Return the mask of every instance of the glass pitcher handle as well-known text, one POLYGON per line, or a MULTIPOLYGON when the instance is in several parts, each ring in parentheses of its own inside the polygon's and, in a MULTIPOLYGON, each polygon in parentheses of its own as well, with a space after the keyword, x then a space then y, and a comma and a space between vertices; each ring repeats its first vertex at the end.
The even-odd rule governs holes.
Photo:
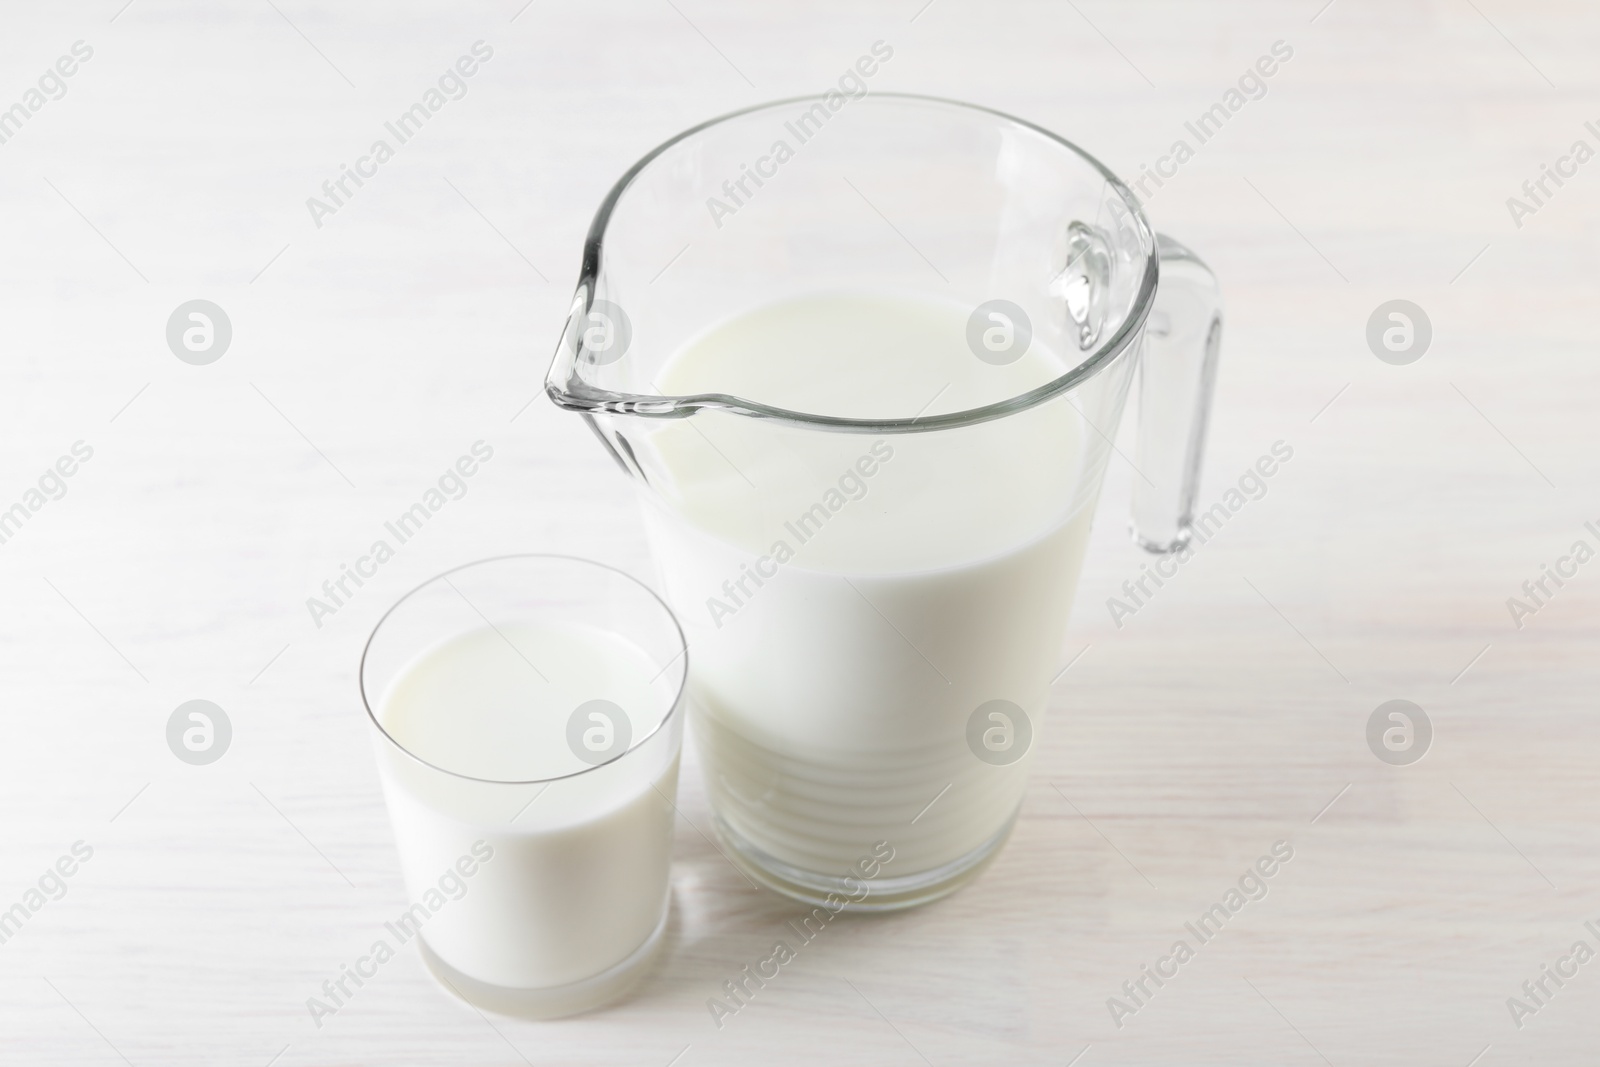
POLYGON ((1195 254, 1174 239, 1158 234, 1159 286, 1146 328, 1140 369, 1138 439, 1132 505, 1133 534, 1137 544, 1153 553, 1171 553, 1189 544, 1221 338, 1221 295, 1215 276, 1195 254))

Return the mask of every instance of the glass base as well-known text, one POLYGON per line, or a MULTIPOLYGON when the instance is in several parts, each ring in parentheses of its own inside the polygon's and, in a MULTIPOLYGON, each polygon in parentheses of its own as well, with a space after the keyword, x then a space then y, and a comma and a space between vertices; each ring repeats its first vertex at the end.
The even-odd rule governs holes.
POLYGON ((854 876, 831 876, 800 868, 776 859, 742 837, 717 814, 712 821, 734 864, 759 884, 800 902, 825 907, 830 895, 847 899, 842 911, 858 913, 890 912, 915 907, 947 896, 976 878, 1005 843, 1016 821, 1015 812, 989 841, 958 858, 935 868, 904 876, 864 879, 854 876), (860 901, 849 899, 859 894, 863 880, 871 891, 860 901))
POLYGON ((562 986, 527 988, 505 987, 484 982, 462 973, 443 960, 420 938, 420 953, 429 971, 450 993, 473 1007, 503 1015, 536 1020, 554 1019, 594 1010, 619 998, 630 991, 651 969, 665 939, 671 907, 670 897, 657 926, 643 945, 623 961, 594 976, 562 986))

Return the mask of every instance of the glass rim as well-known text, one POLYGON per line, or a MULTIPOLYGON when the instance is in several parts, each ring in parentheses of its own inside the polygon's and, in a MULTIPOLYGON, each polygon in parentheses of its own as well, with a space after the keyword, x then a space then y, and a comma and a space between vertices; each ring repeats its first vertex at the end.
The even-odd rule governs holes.
POLYGON ((414 762, 454 778, 494 785, 521 786, 548 784, 578 777, 615 763, 641 748, 680 714, 687 692, 689 650, 687 641, 676 615, 660 596, 636 577, 616 567, 587 558, 559 553, 510 553, 470 561, 432 575, 400 596, 375 623, 364 644, 358 664, 357 681, 363 708, 370 722, 391 746, 414 762), (565 774, 533 779, 509 779, 485 778, 461 773, 434 763, 413 752, 390 733, 379 719, 368 696, 366 668, 373 645, 387 620, 415 595, 439 580, 468 569, 515 560, 540 560, 576 563, 609 571, 627 580, 655 601, 671 624, 681 650, 677 655, 668 660, 668 666, 680 658, 684 661, 682 676, 668 710, 650 731, 632 742, 627 749, 601 762, 565 774))
POLYGON ((596 213, 585 240, 577 288, 545 382, 545 393, 558 407, 587 414, 634 415, 650 418, 684 418, 706 409, 812 429, 865 434, 915 433, 969 426, 1024 411, 1071 391, 1113 363, 1137 338, 1151 312, 1159 276, 1159 253, 1156 235, 1132 190, 1110 169, 1078 145, 1044 127, 993 108, 932 95, 894 92, 867 92, 861 100, 883 99, 926 104, 991 116, 1036 133, 1085 162, 1103 178, 1128 211, 1146 251, 1144 269, 1129 313, 1120 325, 1092 354, 1049 382, 1006 399, 942 415, 876 419, 818 415, 769 405, 723 393, 702 393, 677 396, 620 392, 591 385, 580 377, 576 345, 568 345, 567 336, 576 317, 587 314, 594 304, 608 227, 622 197, 651 163, 675 146, 709 130, 748 115, 800 103, 824 101, 826 93, 800 95, 753 105, 706 120, 667 139, 636 161, 610 189, 596 213))

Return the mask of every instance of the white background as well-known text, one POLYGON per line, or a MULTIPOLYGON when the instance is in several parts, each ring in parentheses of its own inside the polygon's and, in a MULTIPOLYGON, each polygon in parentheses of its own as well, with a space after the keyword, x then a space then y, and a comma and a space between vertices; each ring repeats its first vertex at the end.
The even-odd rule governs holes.
POLYGON ((1592 962, 1519 1031, 1504 1002, 1600 919, 1595 639, 1600 563, 1591 563, 1518 631, 1504 602, 1600 518, 1595 420, 1600 162, 1590 163, 1519 229, 1504 202, 1600 119, 1600 16, 1590 5, 1477 0, 1238 3, 847 3, 366 4, 98 0, 0 11, 0 107, 10 106, 79 39, 95 54, 0 152, 0 508, 11 505, 80 438, 95 455, 0 551, 0 909, 80 839, 95 855, 0 953, 0 1060, 52 1064, 740 1064, 1409 1064, 1592 1063, 1600 962, 1592 962), (583 426, 538 395, 594 207, 630 162, 679 129, 737 106, 823 88, 879 38, 896 49, 872 87, 960 96, 1057 129, 1131 177, 1280 38, 1295 56, 1149 205, 1155 224, 1203 253, 1224 282, 1228 323, 1202 501, 1209 504, 1279 438, 1295 457, 1147 607, 1117 630, 1104 603, 1142 561, 1125 540, 1126 468, 1112 470, 1066 656, 1088 649, 1060 682, 1017 834, 979 883, 910 915, 838 921, 721 1031, 704 1006, 724 978, 763 955, 798 906, 749 888, 714 850, 696 767, 685 775, 675 877, 680 922, 662 969, 632 1002, 586 1018, 541 1025, 482 1018, 439 992, 409 949, 319 1030, 304 1005, 405 903, 353 681, 359 645, 399 592, 453 563, 508 551, 576 551, 650 574, 628 487, 583 426), (1105 1003, 1278 838, 1296 855, 1250 908, 1119 1030, 1105 1003), (317 630, 304 603, 478 438, 496 457, 354 600, 317 630), (495 57, 351 202, 316 229, 304 203, 480 38, 495 57), (1390 768, 1365 747, 1367 715, 1391 697, 1419 702, 1437 733, 1420 764, 1390 768), (225 707, 235 738, 220 763, 191 768, 166 749, 167 716, 194 697, 225 707), (1389 367, 1366 349, 1367 316, 1394 297, 1426 308, 1435 338, 1420 363, 1389 367), (166 317, 199 296, 225 308, 235 336, 220 362, 189 367, 166 349, 166 317))

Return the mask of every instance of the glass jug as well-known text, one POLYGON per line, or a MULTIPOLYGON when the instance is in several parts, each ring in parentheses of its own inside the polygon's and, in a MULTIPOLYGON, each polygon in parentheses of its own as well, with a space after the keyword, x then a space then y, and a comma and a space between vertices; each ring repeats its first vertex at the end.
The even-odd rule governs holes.
POLYGON ((1041 127, 974 105, 866 90, 764 104, 693 127, 647 154, 610 190, 589 231, 571 311, 546 381, 553 402, 580 414, 637 486, 662 587, 688 637, 692 726, 725 853, 763 885, 833 910, 885 910, 927 902, 965 884, 1003 844, 1021 803, 1100 486, 1136 367, 1142 380, 1133 501, 1135 538, 1152 553, 1180 550, 1187 542, 1220 337, 1220 299, 1213 275, 1180 244, 1154 234, 1131 190, 1091 156, 1041 127))

